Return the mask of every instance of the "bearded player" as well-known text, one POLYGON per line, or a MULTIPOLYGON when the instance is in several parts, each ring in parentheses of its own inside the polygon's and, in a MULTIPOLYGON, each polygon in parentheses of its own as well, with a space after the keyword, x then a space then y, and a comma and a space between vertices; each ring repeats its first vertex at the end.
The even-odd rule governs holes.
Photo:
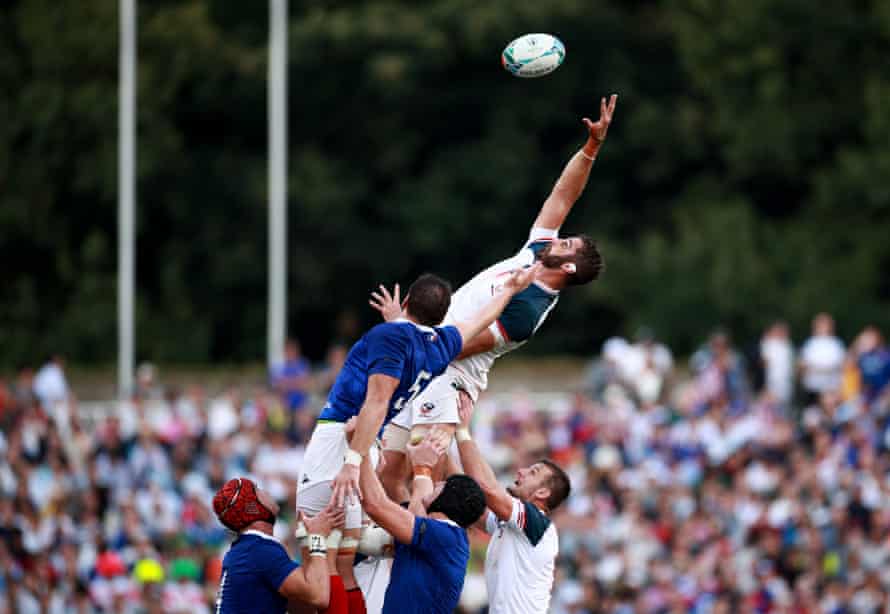
MULTIPOLYGON (((539 262, 540 266, 531 286, 514 296, 494 323, 465 343, 458 358, 416 398, 411 407, 397 415, 384 431, 384 455, 386 462, 380 477, 388 493, 395 501, 406 501, 409 495, 406 481, 411 472, 404 453, 409 440, 418 441, 434 425, 442 425, 438 430, 450 438, 458 421, 458 391, 466 391, 474 403, 487 385, 488 373, 495 359, 523 345, 537 330, 555 306, 563 289, 586 284, 598 278, 605 265, 594 241, 583 235, 559 238, 559 230, 586 185, 594 162, 605 139, 617 103, 617 95, 612 95, 608 102, 602 98, 599 121, 583 120, 588 132, 587 142, 569 161, 534 222, 528 240, 519 253, 482 271, 454 293, 444 323, 454 323, 469 320, 495 295, 512 270, 539 262)), ((373 293, 371 303, 387 320, 398 317, 400 300, 397 286, 392 296, 381 285, 381 294, 373 293)))
POLYGON ((545 614, 549 608, 559 541, 556 528, 550 518, 551 513, 565 501, 570 493, 570 480, 564 470, 551 460, 543 459, 517 471, 515 483, 506 488, 499 484, 493 470, 484 460, 478 446, 471 438, 468 428, 472 412, 472 405, 467 394, 460 392, 460 405, 461 423, 456 432, 460 459, 466 474, 475 480, 483 490, 489 511, 478 526, 491 536, 486 554, 485 573, 489 614, 545 614))

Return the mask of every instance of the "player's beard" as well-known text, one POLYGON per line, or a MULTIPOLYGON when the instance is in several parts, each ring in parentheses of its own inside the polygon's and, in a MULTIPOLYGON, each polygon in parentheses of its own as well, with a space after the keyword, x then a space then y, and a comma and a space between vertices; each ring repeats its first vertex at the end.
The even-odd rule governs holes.
POLYGON ((551 245, 547 245, 540 253, 538 259, 545 268, 550 269, 559 269, 562 264, 573 262, 572 256, 561 256, 551 255, 551 245))
POLYGON ((518 491, 517 491, 515 486, 513 485, 509 485, 506 489, 508 493, 509 494, 514 497, 518 498, 519 496, 518 491))

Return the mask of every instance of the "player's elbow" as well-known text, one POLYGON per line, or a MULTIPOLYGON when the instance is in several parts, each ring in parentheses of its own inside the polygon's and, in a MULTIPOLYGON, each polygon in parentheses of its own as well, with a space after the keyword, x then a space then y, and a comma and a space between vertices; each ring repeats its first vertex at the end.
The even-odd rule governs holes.
POLYGON ((508 517, 512 510, 513 501, 509 494, 498 484, 485 484, 480 482, 480 486, 485 497, 486 504, 499 518, 508 517))
POLYGON ((381 515, 385 497, 376 491, 365 489, 362 501, 362 507, 365 513, 373 520, 379 523, 378 519, 381 515))
POLYGON ((502 488, 498 484, 490 483, 480 483, 480 486, 483 492, 487 502, 496 501, 503 498, 502 488))
POLYGON ((366 514, 373 517, 379 510, 385 497, 385 493, 377 481, 366 474, 366 469, 363 467, 359 484, 362 494, 361 502, 362 508, 366 514))
POLYGON ((293 574, 299 574, 299 577, 293 575, 285 580, 280 592, 288 601, 308 605, 317 609, 324 609, 328 607, 330 596, 330 588, 328 576, 316 578, 306 573, 304 568, 294 570, 293 574))

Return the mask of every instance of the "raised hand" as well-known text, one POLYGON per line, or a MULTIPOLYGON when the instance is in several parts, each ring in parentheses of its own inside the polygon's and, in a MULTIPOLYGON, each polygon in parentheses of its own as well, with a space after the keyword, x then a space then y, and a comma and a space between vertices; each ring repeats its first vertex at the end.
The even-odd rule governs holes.
POLYGON ((440 457, 445 451, 445 446, 439 433, 433 428, 419 443, 407 446, 407 453, 409 458, 414 466, 432 467, 436 465, 440 457))
POLYGON ((362 498, 359 482, 360 471, 359 466, 346 463, 345 462, 332 483, 332 501, 338 508, 342 508, 346 504, 355 501, 360 501, 362 498))
POLYGON ((533 266, 513 271, 511 275, 504 284, 504 290, 513 294, 520 292, 528 287, 534 280, 541 268, 541 262, 536 262, 533 266))
POLYGON ((371 298, 368 303, 375 309, 380 312, 385 322, 394 320, 401 316, 402 310, 399 284, 395 284, 392 295, 382 283, 379 286, 380 293, 375 291, 371 293, 371 298))
POLYGON ((323 511, 311 518, 305 516, 301 514, 301 519, 308 533, 328 536, 333 529, 341 527, 345 521, 345 510, 341 508, 337 508, 332 501, 323 511))
POLYGON ((582 120, 589 132, 589 137, 598 144, 603 143, 606 138, 607 132, 612 119, 617 101, 617 94, 611 95, 607 104, 605 96, 601 99, 600 114, 599 120, 595 123, 585 116, 582 120))
POLYGON ((470 423, 471 423, 474 409, 474 404, 472 398, 466 391, 460 390, 458 398, 458 407, 460 423, 460 427, 469 429, 470 423))

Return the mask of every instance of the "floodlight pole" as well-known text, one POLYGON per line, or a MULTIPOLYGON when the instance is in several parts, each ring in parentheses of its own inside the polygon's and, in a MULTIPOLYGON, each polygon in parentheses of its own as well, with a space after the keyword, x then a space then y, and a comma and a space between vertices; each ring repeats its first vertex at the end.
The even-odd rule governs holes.
POLYGON ((136 199, 134 173, 135 164, 136 66, 136 0, 120 0, 119 5, 119 62, 118 195, 118 397, 125 400, 132 392, 134 365, 134 332, 135 210, 136 199))
POLYGON ((287 237, 286 187, 287 175, 287 54, 288 0, 270 0, 269 23, 268 112, 269 168, 269 265, 268 272, 269 296, 267 320, 267 362, 269 367, 281 360, 286 336, 286 299, 287 277, 286 255, 287 237))

